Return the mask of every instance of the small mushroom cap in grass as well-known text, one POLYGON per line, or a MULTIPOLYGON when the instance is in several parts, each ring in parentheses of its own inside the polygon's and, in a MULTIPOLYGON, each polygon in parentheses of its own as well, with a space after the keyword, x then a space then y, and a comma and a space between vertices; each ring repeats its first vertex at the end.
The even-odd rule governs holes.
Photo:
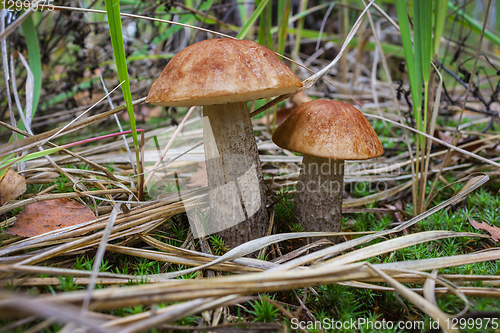
POLYGON ((297 90, 302 84, 299 78, 285 65, 281 62, 275 53, 257 43, 246 40, 222 39, 209 39, 194 44, 177 53, 169 62, 159 77, 153 84, 146 99, 147 103, 166 106, 182 106, 187 107, 242 102, 286 94, 297 90))
POLYGON ((339 101, 319 99, 305 103, 296 108, 290 115, 276 130, 272 138, 279 147, 303 154, 338 160, 359 160, 377 157, 383 154, 382 144, 370 124, 361 112, 352 105, 339 101))

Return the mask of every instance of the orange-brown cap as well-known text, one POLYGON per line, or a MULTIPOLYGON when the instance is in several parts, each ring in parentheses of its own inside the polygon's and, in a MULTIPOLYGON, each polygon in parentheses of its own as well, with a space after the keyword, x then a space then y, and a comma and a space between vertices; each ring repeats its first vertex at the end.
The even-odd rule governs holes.
POLYGON ((281 62, 276 54, 268 49, 252 41, 228 39, 211 39, 196 43, 182 50, 172 58, 162 72, 160 76, 153 84, 145 101, 154 105, 174 106, 198 106, 248 101, 280 95, 296 91, 302 84, 299 78, 285 65, 281 62))
POLYGON ((300 105, 290 115, 276 130, 272 138, 275 143, 280 147, 293 151, 314 156, 342 160, 356 160, 373 158, 383 154, 383 147, 375 132, 363 114, 353 106, 343 102, 337 101, 320 99, 311 101, 300 105))

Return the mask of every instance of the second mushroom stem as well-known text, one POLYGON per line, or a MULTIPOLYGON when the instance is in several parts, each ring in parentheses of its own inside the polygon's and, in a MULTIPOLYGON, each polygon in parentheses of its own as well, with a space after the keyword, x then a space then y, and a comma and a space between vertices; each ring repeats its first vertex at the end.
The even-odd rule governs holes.
POLYGON ((295 198, 296 216, 302 223, 306 231, 317 232, 323 231, 334 232, 340 231, 342 220, 342 205, 344 182, 344 161, 312 156, 304 154, 301 171, 297 185, 295 198), (311 224, 310 221, 316 221, 311 224))

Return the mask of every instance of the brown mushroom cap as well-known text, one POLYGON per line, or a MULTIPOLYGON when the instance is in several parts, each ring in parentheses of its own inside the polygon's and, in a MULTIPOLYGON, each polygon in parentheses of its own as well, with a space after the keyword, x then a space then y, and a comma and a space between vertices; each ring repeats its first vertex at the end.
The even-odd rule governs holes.
POLYGON ((302 86, 300 79, 285 65, 281 62, 276 54, 268 49, 252 41, 228 39, 211 39, 196 43, 182 50, 171 59, 151 88, 146 99, 147 103, 166 106, 199 106, 230 103, 247 101, 276 96, 292 92, 302 86))
POLYGON ((319 99, 305 103, 296 108, 290 115, 276 130, 272 138, 279 147, 304 154, 320 157, 341 160, 356 160, 373 158, 383 154, 383 147, 375 132, 363 114, 353 106, 343 102, 319 99))

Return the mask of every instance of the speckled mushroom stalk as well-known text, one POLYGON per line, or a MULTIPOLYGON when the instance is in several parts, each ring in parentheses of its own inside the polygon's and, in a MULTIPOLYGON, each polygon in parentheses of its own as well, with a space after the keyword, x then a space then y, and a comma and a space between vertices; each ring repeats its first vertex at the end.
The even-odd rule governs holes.
POLYGON ((245 102, 206 106, 203 109, 203 114, 206 118, 204 126, 205 157, 207 165, 207 173, 212 213, 218 224, 219 234, 229 246, 235 246, 249 240, 251 230, 254 235, 264 235, 266 227, 267 216, 265 191, 260 160, 252 125, 249 116, 249 111, 245 102), (233 221, 245 220, 234 227, 233 221), (216 191, 223 187, 224 191, 216 191), (235 186, 228 187, 228 183, 235 186))
MULTIPOLYGON (((184 49, 171 59, 156 82, 152 86, 145 102, 167 106, 203 106, 204 142, 211 212, 217 221, 214 232, 219 232, 226 244, 232 247, 263 236, 268 224, 265 202, 265 190, 256 142, 246 102, 253 100, 286 94, 295 91, 302 86, 301 81, 279 59, 275 53, 254 42, 244 40, 226 39, 212 39, 196 43, 184 49), (234 221, 245 220, 233 227, 234 221)), ((212 230, 205 230, 206 234, 211 234, 212 230)))
POLYGON ((302 164, 295 195, 296 214, 299 220, 307 224, 307 230, 315 232, 326 231, 336 232, 341 230, 342 214, 342 206, 344 182, 344 160, 339 160, 331 159, 305 154, 303 158, 302 164))
POLYGON ((344 160, 361 160, 380 156, 383 152, 383 148, 376 134, 362 113, 354 107, 344 102, 325 100, 314 100, 298 106, 283 123, 278 127, 273 135, 273 141, 279 146, 286 149, 304 154, 303 163, 296 189, 295 204, 296 215, 303 224, 306 231, 321 231, 336 232, 341 230, 344 169, 344 160))

